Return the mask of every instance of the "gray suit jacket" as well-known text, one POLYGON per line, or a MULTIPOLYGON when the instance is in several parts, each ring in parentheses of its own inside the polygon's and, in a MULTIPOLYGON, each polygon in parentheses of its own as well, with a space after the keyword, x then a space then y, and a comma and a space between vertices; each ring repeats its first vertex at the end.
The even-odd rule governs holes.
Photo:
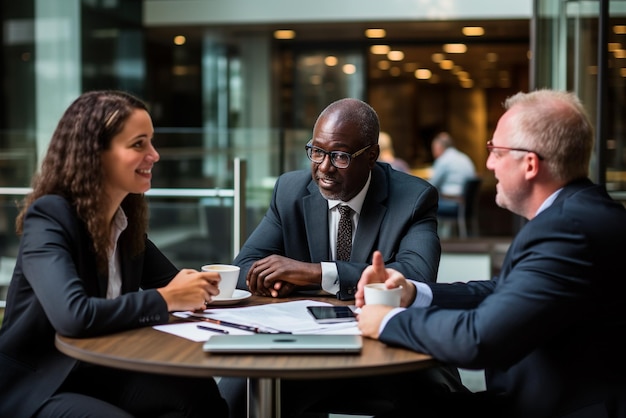
MULTIPOLYGON (((339 276, 340 290, 336 296, 341 299, 353 299, 356 291, 356 285, 363 271, 371 262, 372 253, 380 249, 387 265, 417 280, 432 282, 436 280, 441 249, 437 231, 436 215, 438 194, 435 188, 422 179, 393 170, 387 163, 377 163, 372 171, 372 179, 363 206, 355 236, 350 262, 336 262, 339 276)), ((282 255, 298 261, 315 263, 331 261, 328 226, 328 205, 311 176, 310 169, 282 174, 275 185, 270 207, 261 222, 245 243, 234 262, 241 267, 238 287, 246 289, 245 278, 252 263, 272 254, 282 255)))
POLYGON ((514 239, 503 262, 501 274, 495 280, 454 284, 429 284, 433 292, 433 302, 430 308, 410 308, 391 318, 380 336, 382 341, 392 345, 399 345, 430 354, 448 364, 469 368, 486 368, 487 390, 510 397, 510 410, 505 416, 534 418, 564 416, 589 417, 625 416, 626 412, 626 279, 626 211, 622 205, 612 200, 603 188, 586 179, 566 185, 552 205, 526 224, 514 239))
POLYGON ((36 200, 27 212, 16 265, 8 293, 5 315, 0 334, 0 416, 18 418, 31 416, 41 404, 57 390, 78 362, 60 353, 54 345, 55 332, 72 337, 84 337, 116 332, 123 330, 167 322, 169 318, 166 303, 154 288, 163 287, 179 272, 150 241, 146 240, 145 252, 133 258, 130 257, 124 232, 119 239, 122 274, 122 295, 114 299, 106 299, 107 277, 98 276, 91 240, 84 224, 78 219, 74 210, 65 199, 59 196, 49 195, 36 200))

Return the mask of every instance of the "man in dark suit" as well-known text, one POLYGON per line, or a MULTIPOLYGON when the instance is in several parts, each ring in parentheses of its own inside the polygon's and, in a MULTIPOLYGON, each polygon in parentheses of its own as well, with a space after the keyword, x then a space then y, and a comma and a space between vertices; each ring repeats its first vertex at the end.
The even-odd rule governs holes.
MULTIPOLYGON (((486 369, 487 392, 472 394, 454 394, 431 398, 434 411, 444 416, 462 415, 489 417, 624 417, 626 413, 626 344, 623 339, 626 332, 626 280, 626 209, 610 198, 602 186, 593 184, 587 177, 593 144, 592 127, 580 102, 572 93, 541 90, 526 94, 518 93, 505 102, 506 112, 499 121, 492 140, 488 142, 487 168, 493 171, 497 182, 496 204, 530 220, 514 239, 503 262, 500 275, 489 281, 447 284, 421 283, 408 280, 398 271, 385 268, 381 257, 375 253, 373 265, 364 271, 355 302, 363 308, 359 316, 359 326, 365 336, 433 355, 442 362, 460 367, 486 369), (388 287, 403 286, 402 308, 392 309, 378 305, 364 305, 363 287, 366 283, 385 281, 388 287)), ((416 403, 416 412, 429 406, 416 403)))
POLYGON ((246 284, 253 293, 277 297, 286 296, 298 287, 317 288, 336 295, 340 299, 354 299, 357 282, 363 270, 370 264, 373 251, 379 249, 383 254, 385 261, 399 271, 423 281, 434 282, 437 274, 441 249, 436 229, 437 191, 424 180, 393 170, 388 164, 377 163, 379 123, 376 113, 369 105, 357 99, 343 99, 331 104, 320 114, 313 131, 313 137, 306 147, 307 154, 311 160, 311 171, 305 170, 283 174, 276 183, 270 206, 264 218, 246 242, 234 262, 241 267, 239 287, 244 289, 246 284), (335 246, 339 219, 339 207, 346 204, 351 209, 352 239, 354 243, 348 260, 339 260, 335 246))
MULTIPOLYGON (((354 298, 357 283, 362 271, 370 264, 373 251, 380 248, 387 263, 404 273, 428 282, 436 281, 441 248, 436 230, 437 191, 424 180, 394 170, 386 163, 377 163, 378 154, 379 121, 376 112, 367 104, 357 99, 342 99, 331 104, 319 115, 313 130, 313 137, 305 148, 311 163, 311 171, 305 170, 284 174, 277 181, 270 206, 264 218, 246 242, 234 262, 241 267, 239 287, 247 287, 256 294, 282 298, 297 289, 318 289, 344 300, 354 298), (348 242, 352 241, 351 250, 342 257, 340 229, 340 206, 350 206, 348 242)), ((457 369, 453 368, 435 368, 428 371, 367 379, 352 379, 283 381, 281 393, 283 416, 299 416, 310 406, 319 402, 330 402, 336 405, 354 403, 355 395, 366 390, 371 398, 382 398, 398 404, 391 416, 402 417, 402 404, 408 395, 462 389, 457 369)), ((222 378, 218 387, 231 406, 231 417, 241 417, 246 388, 242 379, 222 378)), ((327 406, 318 406, 323 412, 327 406)))

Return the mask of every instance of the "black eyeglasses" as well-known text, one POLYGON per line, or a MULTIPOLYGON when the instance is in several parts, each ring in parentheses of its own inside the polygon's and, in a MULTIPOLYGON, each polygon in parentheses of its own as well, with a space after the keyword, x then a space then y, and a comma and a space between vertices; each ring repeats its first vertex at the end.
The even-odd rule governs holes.
POLYGON ((326 155, 330 155, 330 161, 333 166, 339 169, 346 169, 350 164, 352 159, 355 158, 363 153, 373 145, 371 144, 359 150, 352 154, 340 151, 328 151, 312 145, 312 141, 309 141, 305 146, 306 152, 308 157, 313 163, 320 164, 324 161, 326 155))
POLYGON ((508 151, 517 151, 533 153, 540 159, 538 160, 544 160, 544 158, 540 154, 535 151, 530 150, 522 148, 515 148, 500 146, 494 146, 492 140, 488 141, 486 147, 489 153, 490 153, 497 149, 500 149, 508 151))

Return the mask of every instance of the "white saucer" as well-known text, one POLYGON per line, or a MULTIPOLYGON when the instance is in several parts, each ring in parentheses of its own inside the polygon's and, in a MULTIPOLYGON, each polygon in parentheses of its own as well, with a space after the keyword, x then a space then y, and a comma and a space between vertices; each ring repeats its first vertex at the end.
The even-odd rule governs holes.
POLYGON ((238 303, 242 301, 251 297, 251 293, 245 290, 235 289, 232 296, 233 297, 221 299, 214 299, 207 305, 210 306, 229 305, 238 303))

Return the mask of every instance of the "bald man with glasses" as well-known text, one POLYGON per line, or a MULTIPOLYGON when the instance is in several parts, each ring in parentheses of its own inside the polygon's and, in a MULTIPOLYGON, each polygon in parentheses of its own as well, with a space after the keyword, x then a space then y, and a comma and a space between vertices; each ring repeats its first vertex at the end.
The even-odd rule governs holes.
POLYGON ((283 297, 300 288, 317 288, 344 300, 354 299, 356 284, 363 270, 371 263, 374 250, 381 249, 385 261, 403 273, 427 282, 436 281, 441 249, 436 229, 437 190, 424 180, 393 170, 388 164, 376 162, 380 151, 378 146, 379 122, 376 112, 367 104, 357 99, 343 99, 330 104, 319 116, 315 124, 312 138, 304 147, 311 164, 311 171, 304 170, 287 173, 281 176, 276 183, 270 207, 264 218, 246 242, 234 262, 241 267, 239 287, 259 295, 283 297), (342 206, 350 207, 349 223, 352 246, 347 258, 338 257, 337 245, 342 206))
MULTIPOLYGON (((330 104, 319 116, 314 126, 312 138, 304 147, 312 169, 285 173, 277 179, 269 209, 264 218, 246 242, 234 262, 241 267, 239 287, 260 295, 280 298, 300 289, 317 289, 345 300, 354 299, 360 274, 372 261, 372 253, 379 248, 386 263, 407 275, 429 283, 436 280, 441 250, 436 228, 437 192, 428 182, 395 170, 389 164, 377 162, 379 154, 379 122, 377 114, 368 104, 356 99, 343 99, 330 104), (347 212, 347 238, 343 233, 341 212, 347 212), (343 249, 344 240, 349 248, 343 249)), ((365 392, 367 399, 381 399, 392 406, 388 416, 399 417, 412 414, 413 400, 435 393, 463 390, 457 369, 442 367, 417 372, 357 379, 309 380, 281 381, 282 416, 293 417, 301 416, 312 406, 323 412, 335 412, 323 405, 357 404, 365 392)), ((243 416, 245 411, 245 380, 233 378, 222 378, 218 386, 231 408, 231 418, 243 416)))

